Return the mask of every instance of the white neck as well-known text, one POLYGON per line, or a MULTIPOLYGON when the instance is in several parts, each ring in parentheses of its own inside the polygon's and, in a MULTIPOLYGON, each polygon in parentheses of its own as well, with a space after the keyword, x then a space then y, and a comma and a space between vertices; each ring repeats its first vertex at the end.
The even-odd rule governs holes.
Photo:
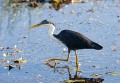
POLYGON ((45 24, 49 27, 49 31, 48 34, 51 38, 57 42, 61 43, 61 41, 60 41, 56 38, 53 36, 55 28, 56 27, 52 24, 45 24))
POLYGON ((48 35, 51 36, 54 34, 55 26, 52 24, 47 24, 48 27, 49 25, 49 30, 48 35))

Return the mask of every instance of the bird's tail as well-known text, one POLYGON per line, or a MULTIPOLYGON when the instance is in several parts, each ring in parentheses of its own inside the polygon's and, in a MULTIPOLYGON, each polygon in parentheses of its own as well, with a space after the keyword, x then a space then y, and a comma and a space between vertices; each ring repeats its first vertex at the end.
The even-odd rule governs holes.
POLYGON ((93 44, 91 44, 93 48, 93 49, 100 50, 103 48, 102 46, 94 42, 91 43, 93 44))

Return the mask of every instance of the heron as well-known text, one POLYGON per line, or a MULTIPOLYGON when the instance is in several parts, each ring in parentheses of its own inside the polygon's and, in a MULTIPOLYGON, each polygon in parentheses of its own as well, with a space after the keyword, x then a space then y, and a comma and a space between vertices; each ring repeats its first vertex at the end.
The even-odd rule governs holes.
POLYGON ((47 63, 50 63, 52 61, 56 62, 56 60, 63 61, 69 61, 71 49, 72 50, 75 52, 76 60, 76 67, 78 68, 79 65, 78 58, 76 51, 76 50, 83 49, 90 49, 101 50, 103 47, 99 44, 91 40, 82 34, 78 32, 66 29, 67 30, 63 30, 58 34, 54 34, 55 27, 54 23, 48 20, 43 20, 43 21, 37 24, 30 26, 30 28, 34 28, 42 25, 50 27, 49 28, 49 29, 48 33, 51 38, 56 41, 63 44, 64 45, 68 48, 68 55, 66 59, 62 58, 55 58, 47 60, 47 63))

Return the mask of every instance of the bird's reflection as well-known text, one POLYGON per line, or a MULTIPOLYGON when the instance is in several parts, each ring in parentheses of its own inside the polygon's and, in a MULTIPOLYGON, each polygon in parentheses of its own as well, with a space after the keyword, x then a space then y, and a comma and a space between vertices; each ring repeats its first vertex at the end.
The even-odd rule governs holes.
POLYGON ((54 72, 56 72, 56 69, 61 69, 59 68, 66 69, 67 69, 68 74, 69 76, 68 75, 69 79, 65 80, 64 79, 64 83, 101 83, 105 80, 102 78, 88 78, 80 76, 81 72, 78 68, 70 68, 69 66, 65 66, 59 67, 55 65, 47 64, 46 63, 47 66, 54 69, 54 72), (75 74, 73 76, 70 72, 73 70, 75 70, 75 74))
POLYGON ((72 75, 70 73, 70 69, 68 67, 69 79, 70 80, 65 80, 65 83, 70 83, 68 82, 73 83, 102 83, 104 79, 102 78, 87 78, 79 76, 77 70, 74 76, 72 78, 72 75))

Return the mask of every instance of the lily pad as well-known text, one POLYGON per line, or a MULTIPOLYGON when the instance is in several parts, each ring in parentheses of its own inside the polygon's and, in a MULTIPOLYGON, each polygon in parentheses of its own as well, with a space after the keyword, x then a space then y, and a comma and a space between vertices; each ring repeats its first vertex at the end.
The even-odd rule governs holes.
POLYGON ((114 75, 120 74, 120 72, 119 72, 113 71, 115 72, 108 72, 105 74, 114 75))

